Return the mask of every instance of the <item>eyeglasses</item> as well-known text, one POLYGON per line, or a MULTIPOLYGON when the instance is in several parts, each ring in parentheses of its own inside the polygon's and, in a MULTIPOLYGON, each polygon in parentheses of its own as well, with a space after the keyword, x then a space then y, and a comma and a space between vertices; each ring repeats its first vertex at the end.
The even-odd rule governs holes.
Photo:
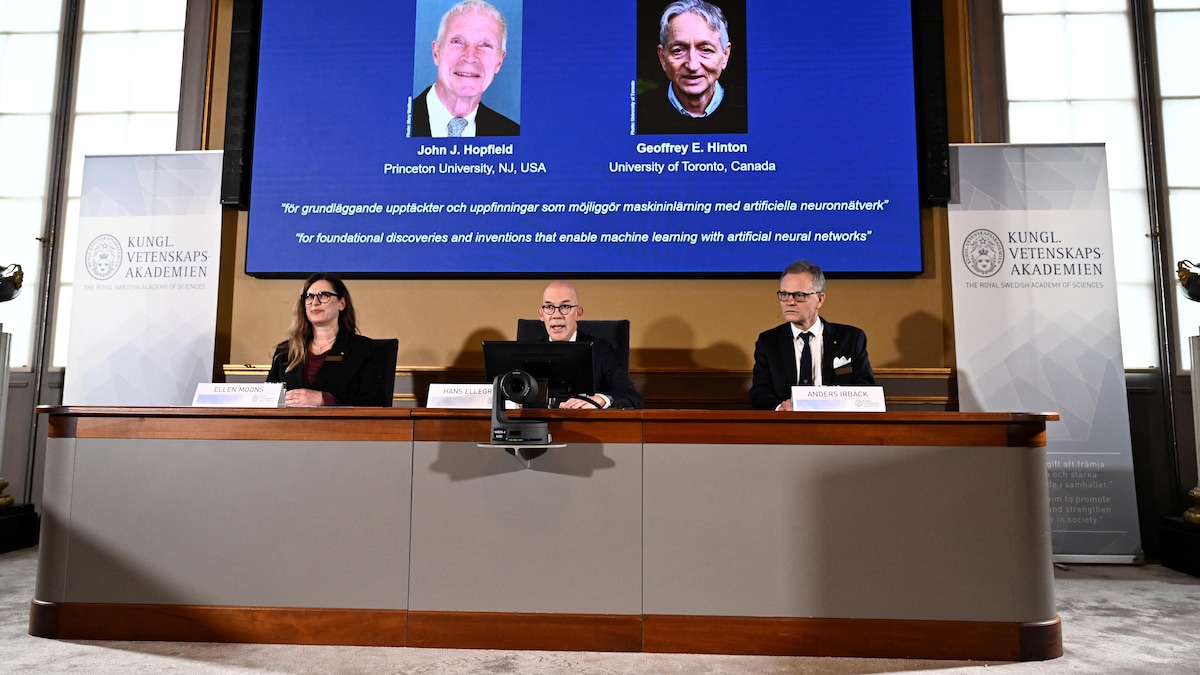
POLYGON ((806 301, 808 297, 821 294, 820 292, 790 292, 781 290, 776 293, 777 297, 780 302, 786 302, 790 298, 798 304, 806 301))
POLYGON ((565 317, 569 315, 578 305, 567 304, 557 305, 547 304, 541 305, 541 311, 548 316, 553 316, 557 311, 565 317))
POLYGON ((335 293, 326 291, 315 293, 304 293, 301 297, 306 304, 315 304, 319 305, 324 304, 339 296, 335 293))

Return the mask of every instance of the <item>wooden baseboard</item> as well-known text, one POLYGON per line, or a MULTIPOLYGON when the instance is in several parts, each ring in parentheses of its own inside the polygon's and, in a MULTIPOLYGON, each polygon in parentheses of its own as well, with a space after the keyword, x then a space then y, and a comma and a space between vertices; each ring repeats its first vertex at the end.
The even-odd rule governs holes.
POLYGON ((31 604, 29 634, 54 639, 188 641, 289 644, 687 653, 1004 661, 1047 660, 1063 656, 1060 619, 1037 623, 930 621, 862 619, 522 613, 446 612, 391 610, 72 603, 57 604, 35 600, 31 604))
POLYGON ((1034 624, 991 622, 925 621, 904 620, 648 615, 644 617, 644 652, 883 658, 1008 661, 1048 660, 1062 656, 1060 619, 1034 624))
POLYGON ((601 615, 579 614, 445 612, 409 611, 409 647, 416 647, 558 650, 567 651, 642 651, 642 617, 638 615, 601 615))
POLYGON ((29 634, 39 637, 62 639, 255 643, 311 645, 379 646, 405 646, 407 635, 407 610, 382 610, 130 604, 50 603, 34 600, 31 604, 29 634))

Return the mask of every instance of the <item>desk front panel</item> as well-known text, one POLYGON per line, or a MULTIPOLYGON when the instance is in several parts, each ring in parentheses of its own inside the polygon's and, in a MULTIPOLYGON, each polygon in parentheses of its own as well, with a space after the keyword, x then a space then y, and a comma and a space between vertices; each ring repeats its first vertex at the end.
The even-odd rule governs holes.
POLYGON ((765 617, 812 617, 963 621, 1037 622, 1055 619, 1049 549, 1049 520, 1044 448, 717 444, 646 444, 644 452, 645 614, 765 617))
POLYGON ((146 439, 50 438, 47 447, 45 521, 46 546, 40 553, 37 599, 51 602, 402 609, 406 606, 412 442, 150 440, 146 439))
POLYGON ((642 450, 638 443, 570 443, 564 448, 552 448, 526 466, 503 449, 478 447, 478 443, 455 441, 416 441, 414 451, 410 609, 434 611, 641 615, 641 530, 642 450))

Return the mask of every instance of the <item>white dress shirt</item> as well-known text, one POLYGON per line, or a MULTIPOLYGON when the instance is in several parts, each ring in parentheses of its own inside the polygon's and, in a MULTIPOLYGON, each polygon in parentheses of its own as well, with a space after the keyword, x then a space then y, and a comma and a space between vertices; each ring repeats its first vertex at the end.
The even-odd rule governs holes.
MULTIPOLYGON (((447 126, 454 117, 438 97, 436 93, 436 87, 431 87, 426 97, 429 117, 431 136, 442 138, 449 137, 447 126)), ((476 117, 478 110, 478 105, 465 117, 467 124, 460 137, 476 137, 476 117)))
MULTIPOLYGON (((823 384, 822 377, 823 335, 823 324, 819 319, 806 331, 811 333, 813 337, 809 341, 809 346, 813 367, 813 386, 819 386, 823 384)), ((798 328, 795 324, 791 324, 793 334, 795 355, 797 367, 795 372, 800 373, 799 365, 804 343, 800 336, 804 331, 798 328)))

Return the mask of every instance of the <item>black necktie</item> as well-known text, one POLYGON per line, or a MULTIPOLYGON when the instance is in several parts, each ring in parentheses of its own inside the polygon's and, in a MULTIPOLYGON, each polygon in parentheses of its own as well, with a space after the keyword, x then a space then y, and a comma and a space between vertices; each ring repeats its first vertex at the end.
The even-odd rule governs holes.
POLYGON ((811 332, 805 331, 799 335, 803 340, 804 344, 802 350, 800 360, 799 386, 812 386, 813 382, 813 370, 811 349, 809 345, 810 340, 813 336, 811 332))

